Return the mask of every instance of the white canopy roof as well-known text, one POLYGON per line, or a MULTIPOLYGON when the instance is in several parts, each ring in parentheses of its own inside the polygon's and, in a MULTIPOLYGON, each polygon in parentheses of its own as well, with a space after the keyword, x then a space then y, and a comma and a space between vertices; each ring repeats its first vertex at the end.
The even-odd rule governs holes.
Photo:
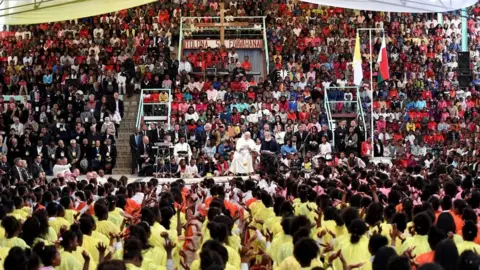
POLYGON ((390 12, 403 12, 420 13, 445 12, 455 10, 471 6, 477 2, 477 0, 301 0, 303 1, 322 5, 331 6, 354 9, 390 12))

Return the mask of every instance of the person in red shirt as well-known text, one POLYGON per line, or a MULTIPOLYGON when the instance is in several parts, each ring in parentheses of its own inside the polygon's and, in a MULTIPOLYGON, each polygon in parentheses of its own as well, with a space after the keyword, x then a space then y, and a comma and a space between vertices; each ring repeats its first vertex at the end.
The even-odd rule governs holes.
POLYGON ((361 156, 365 158, 367 158, 371 156, 372 151, 373 147, 372 149, 371 137, 368 137, 366 141, 362 142, 361 147, 361 156))
POLYGON ((248 72, 250 72, 252 69, 252 65, 249 61, 249 57, 247 56, 245 56, 245 60, 242 64, 242 67, 248 72))
POLYGON ((431 251, 426 252, 418 255, 418 256, 415 260, 416 263, 420 266, 427 263, 431 263, 434 262, 435 249, 438 244, 443 240, 447 238, 447 235, 440 229, 435 226, 432 226, 429 231, 428 234, 428 242, 431 249, 431 251))

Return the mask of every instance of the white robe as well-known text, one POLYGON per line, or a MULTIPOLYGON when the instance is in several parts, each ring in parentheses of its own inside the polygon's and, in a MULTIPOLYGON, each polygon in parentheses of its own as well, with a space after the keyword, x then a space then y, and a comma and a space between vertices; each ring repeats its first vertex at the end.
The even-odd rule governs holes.
POLYGON ((252 157, 250 151, 250 150, 254 151, 255 147, 255 143, 252 139, 246 140, 242 137, 237 142, 236 147, 236 151, 234 154, 234 158, 230 167, 230 171, 235 174, 248 174, 254 172, 253 167, 252 157))
POLYGON ((179 152, 182 151, 188 152, 187 153, 188 161, 190 161, 192 154, 191 149, 189 144, 185 142, 186 143, 177 143, 174 147, 174 156, 178 164, 182 158, 183 159, 185 158, 180 156, 179 157, 179 152))

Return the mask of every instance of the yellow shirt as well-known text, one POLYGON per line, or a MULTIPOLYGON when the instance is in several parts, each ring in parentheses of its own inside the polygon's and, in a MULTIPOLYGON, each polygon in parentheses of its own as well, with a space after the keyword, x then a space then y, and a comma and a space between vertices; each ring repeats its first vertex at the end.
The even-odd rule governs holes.
POLYGON ((112 234, 119 234, 120 232, 120 228, 110 221, 108 220, 97 221, 97 226, 96 231, 100 233, 101 233, 107 237, 109 237, 111 233, 112 234))
POLYGON ((161 237, 161 233, 166 232, 168 231, 162 225, 157 222, 156 221, 152 227, 151 225, 151 235, 149 239, 150 245, 162 248, 164 247, 165 242, 163 237, 161 237))
POLYGON ((108 237, 103 234, 96 231, 92 231, 92 235, 91 236, 96 239, 98 239, 103 242, 104 245, 108 247, 110 244, 110 239, 108 237))
POLYGON ((0 239, 6 238, 5 237, 5 230, 1 225, 0 227, 0 239))
POLYGON ((242 245, 241 244, 241 240, 239 236, 234 234, 228 236, 228 241, 227 239, 228 245, 228 246, 232 248, 234 250, 240 250, 242 245))
POLYGON ((277 261, 275 261, 276 265, 281 265, 282 262, 287 258, 294 255, 293 254, 294 246, 292 241, 288 241, 290 242, 286 242, 280 246, 280 247, 277 254, 277 261))
MULTIPOLYGON (((345 241, 342 241, 338 249, 335 250, 341 249, 344 257, 348 265, 360 263, 366 263, 366 264, 370 261, 371 255, 368 251, 368 247, 369 239, 365 235, 360 238, 359 242, 352 244, 350 241, 350 237, 345 237, 345 241)), ((342 269, 342 264, 340 259, 335 259, 333 263, 335 269, 342 269)), ((359 268, 363 270, 368 269, 368 266, 364 265, 363 267, 359 268)))
POLYGON ((126 266, 127 270, 143 270, 143 269, 142 267, 138 267, 133 264, 129 263, 127 263, 126 266))
POLYGON ((7 216, 13 217, 17 219, 18 221, 22 221, 22 222, 26 220, 22 217, 24 216, 17 213, 12 213, 14 212, 7 214, 7 216))
POLYGON ((64 220, 65 218, 69 223, 70 225, 74 224, 75 220, 75 215, 78 213, 74 210, 70 209, 66 209, 65 212, 64 220))
POLYGON ((302 268, 300 264, 295 258, 294 256, 290 256, 283 261, 277 269, 282 270, 292 270, 311 269, 318 267, 323 268, 323 263, 317 258, 311 261, 310 267, 308 267, 302 268))
POLYGON ((70 223, 65 219, 61 217, 55 217, 53 218, 49 218, 49 220, 48 222, 50 227, 54 229, 57 235, 59 235, 61 229, 64 225, 67 230, 68 230, 70 226, 70 223))
POLYGON ((89 263, 89 270, 94 270, 96 269, 98 264, 98 260, 94 260, 92 254, 79 245, 76 250, 72 253, 76 258, 79 263, 83 266, 85 263, 85 261, 82 254, 85 250, 91 259, 89 263))
POLYGON ((58 240, 58 236, 54 228, 50 226, 49 225, 47 234, 43 237, 41 237, 51 243, 53 243, 57 241, 58 240))
POLYGON ((276 262, 280 260, 278 256, 279 256, 280 248, 286 243, 291 243, 292 241, 292 236, 288 235, 287 235, 283 232, 281 232, 274 237, 270 246, 267 252, 270 255, 274 262, 276 262))
POLYGON ((415 248, 412 252, 413 255, 417 256, 426 252, 432 251, 431 250, 428 241, 428 236, 426 235, 415 235, 412 237, 407 237, 405 241, 400 247, 397 251, 398 254, 403 254, 408 248, 415 247, 415 248))
POLYGON ((100 256, 99 252, 97 248, 98 244, 102 242, 102 240, 85 234, 83 236, 82 248, 88 252, 92 256, 92 260, 96 261, 94 262, 99 262, 99 256, 100 256))
POLYGON ((84 265, 80 263, 77 259, 75 254, 73 253, 67 252, 63 250, 60 250, 61 262, 60 266, 56 267, 57 270, 82 270, 84 265))
POLYGON ((231 247, 224 244, 224 247, 227 249, 228 253, 228 264, 232 265, 232 266, 240 268, 241 263, 241 259, 238 250, 235 250, 231 247))
MULTIPOLYGON (((6 257, 7 257, 10 250, 10 248, 8 247, 0 247, 0 262, 4 262, 6 257)), ((0 270, 3 270, 4 268, 4 264, 2 263, 0 263, 0 270)))
POLYGON ((156 247, 152 247, 142 252, 143 259, 142 264, 142 269, 154 270, 158 269, 162 270, 166 270, 167 259, 167 255, 165 249, 163 248, 156 247))
POLYGON ((123 218, 118 212, 114 211, 110 211, 108 216, 108 220, 112 222, 114 224, 120 228, 121 224, 122 224, 123 218))
POLYGON ((8 248, 19 247, 25 250, 25 249, 30 248, 23 239, 22 239, 18 237, 14 237, 12 238, 6 238, 0 239, 0 247, 6 247, 8 248))
POLYGON ((159 101, 162 102, 168 102, 169 97, 167 93, 165 92, 161 92, 163 93, 160 93, 159 97, 159 101))
MULTIPOLYGON (((201 270, 200 267, 200 259, 197 259, 193 261, 190 266, 190 270, 201 270)), ((240 269, 239 267, 235 267, 227 263, 225 266, 225 270, 236 270, 240 269)))
POLYGON ((409 131, 415 131, 416 128, 415 123, 409 122, 406 124, 406 130, 409 131))
POLYGON ((30 215, 21 209, 14 209, 12 213, 13 215, 17 215, 21 217, 21 220, 25 221, 30 215))
POLYGON ((465 251, 467 250, 471 250, 475 252, 476 253, 480 252, 480 245, 477 244, 471 241, 463 241, 463 242, 456 245, 458 250, 458 253, 461 254, 465 251))
POLYGON ((273 216, 266 220, 263 227, 264 231, 269 230, 272 234, 273 232, 274 238, 277 234, 282 233, 283 233, 283 229, 281 226, 282 217, 280 216, 273 216))

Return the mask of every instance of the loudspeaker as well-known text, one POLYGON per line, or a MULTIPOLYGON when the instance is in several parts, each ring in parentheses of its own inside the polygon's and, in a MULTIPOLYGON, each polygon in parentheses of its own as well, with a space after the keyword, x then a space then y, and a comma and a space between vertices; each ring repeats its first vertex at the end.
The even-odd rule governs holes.
POLYGON ((468 52, 458 52, 458 69, 469 69, 470 67, 470 53, 468 52))
POLYGON ((470 69, 468 68, 459 68, 458 71, 458 80, 460 87, 469 87, 471 84, 473 78, 472 77, 472 73, 470 69))

